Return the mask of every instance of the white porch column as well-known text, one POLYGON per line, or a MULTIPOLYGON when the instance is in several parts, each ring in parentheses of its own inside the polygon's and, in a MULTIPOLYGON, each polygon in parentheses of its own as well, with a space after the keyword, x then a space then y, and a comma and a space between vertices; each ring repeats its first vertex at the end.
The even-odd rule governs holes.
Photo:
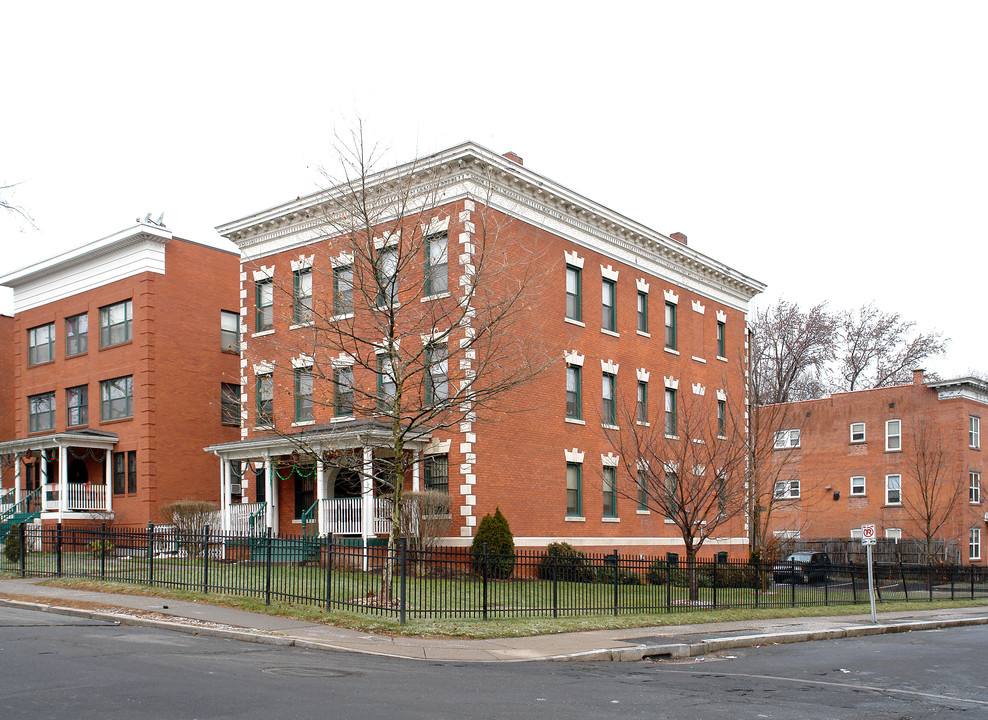
POLYGON ((324 501, 326 497, 326 482, 324 464, 320 457, 315 463, 316 475, 317 524, 317 533, 321 536, 327 534, 328 530, 325 526, 324 517, 326 514, 324 511, 324 501))
POLYGON ((108 513, 112 513, 112 502, 113 498, 112 485, 112 452, 108 447, 104 452, 104 475, 106 502, 106 509, 108 513))
POLYGON ((230 461, 220 457, 221 506, 221 531, 225 534, 230 531, 230 516, 232 501, 232 467, 230 461))
POLYGON ((267 527, 271 528, 272 534, 277 535, 279 531, 278 508, 278 484, 275 475, 271 455, 265 456, 265 464, 267 488, 266 494, 267 502, 266 514, 267 522, 267 527))
POLYGON ((365 547, 368 538, 374 536, 375 504, 373 489, 373 451, 371 447, 364 445, 363 452, 362 485, 361 518, 361 536, 365 547))
POLYGON ((68 494, 67 465, 67 447, 60 445, 58 447, 58 474, 59 496, 59 520, 61 521, 64 515, 69 509, 68 503, 69 499, 68 494))
MULTIPOLYGON (((38 477, 40 478, 41 496, 41 501, 40 506, 42 511, 46 510, 45 503, 47 499, 48 487, 47 465, 44 450, 42 449, 36 462, 38 463, 38 477)), ((60 497, 58 503, 58 519, 61 520, 61 516, 62 498, 60 497)))
POLYGON ((414 450, 414 458, 412 472, 412 492, 420 492, 420 477, 423 454, 421 450, 414 450))
POLYGON ((14 499, 15 503, 19 503, 22 498, 22 493, 21 472, 22 462, 21 457, 15 454, 14 471, 14 482, 15 494, 14 499))

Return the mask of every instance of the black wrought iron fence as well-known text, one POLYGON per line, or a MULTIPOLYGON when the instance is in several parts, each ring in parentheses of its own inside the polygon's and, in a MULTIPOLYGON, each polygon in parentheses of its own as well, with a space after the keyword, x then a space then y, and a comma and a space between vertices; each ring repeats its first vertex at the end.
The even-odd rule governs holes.
MULTIPOLYGON (((614 553, 555 553, 544 550, 519 550, 510 556, 461 548, 414 550, 363 545, 359 539, 261 535, 251 536, 183 532, 171 527, 151 526, 140 530, 24 525, 15 528, 0 557, 0 571, 39 577, 76 577, 264 599, 265 603, 284 601, 400 618, 479 618, 664 613, 720 608, 803 607, 867 602, 867 569, 863 564, 845 563, 810 569, 796 563, 756 564, 719 557, 688 564, 673 554, 657 557, 614 553)), ((879 601, 988 598, 988 569, 973 566, 878 563, 873 568, 879 601)))

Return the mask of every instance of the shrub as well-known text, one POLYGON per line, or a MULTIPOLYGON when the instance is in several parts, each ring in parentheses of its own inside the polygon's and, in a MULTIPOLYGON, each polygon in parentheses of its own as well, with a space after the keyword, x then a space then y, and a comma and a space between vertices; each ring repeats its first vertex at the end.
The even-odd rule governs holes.
POLYGON ((483 573, 484 554, 483 550, 486 542, 487 550, 487 577, 504 579, 511 576, 516 560, 513 537, 508 523, 498 507, 493 516, 488 514, 483 517, 479 525, 471 547, 471 558, 474 569, 479 573, 483 573))
POLYGON ((9 529, 5 542, 4 549, 4 554, 7 560, 11 563, 19 563, 21 554, 21 546, 20 525, 12 525, 9 529))
POLYGON ((548 546, 545 553, 540 557, 537 570, 539 578, 551 580, 555 570, 555 576, 558 580, 570 582, 592 582, 595 577, 594 568, 586 555, 565 542, 554 542, 548 546))
POLYGON ((195 557, 203 554, 205 550, 204 534, 207 526, 219 526, 219 521, 216 504, 207 501, 193 500, 179 500, 164 506, 160 511, 165 522, 176 526, 178 545, 189 557, 195 557))
POLYGON ((98 558, 105 553, 108 554, 112 552, 114 548, 112 544, 104 540, 93 540, 88 545, 88 549, 90 553, 94 558, 98 558))
MULTIPOLYGON (((596 568, 596 581, 602 583, 613 584, 615 580, 615 571, 613 562, 607 562, 596 568)), ((622 568, 618 568, 617 573, 617 583, 620 585, 641 585, 642 581, 636 573, 622 568)))

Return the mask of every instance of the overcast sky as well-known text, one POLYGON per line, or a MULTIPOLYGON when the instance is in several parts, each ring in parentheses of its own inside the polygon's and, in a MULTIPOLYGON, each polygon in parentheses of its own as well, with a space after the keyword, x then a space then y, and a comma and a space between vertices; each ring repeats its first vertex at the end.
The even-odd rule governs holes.
POLYGON ((514 151, 535 171, 663 233, 684 232, 691 246, 769 285, 759 304, 782 296, 808 305, 826 300, 836 309, 874 302, 952 338, 949 356, 927 367, 948 376, 988 367, 981 358, 986 258, 985 200, 988 196, 988 2, 785 2, 515 3, 199 2, 6 3, 0 30, 4 82, 0 88, 0 184, 20 183, 7 196, 32 213, 37 230, 11 216, 0 217, 0 275, 127 227, 150 212, 181 237, 223 245, 213 227, 318 189, 318 167, 332 163, 333 132, 347 132, 358 115, 396 163, 471 139, 497 152, 514 151))

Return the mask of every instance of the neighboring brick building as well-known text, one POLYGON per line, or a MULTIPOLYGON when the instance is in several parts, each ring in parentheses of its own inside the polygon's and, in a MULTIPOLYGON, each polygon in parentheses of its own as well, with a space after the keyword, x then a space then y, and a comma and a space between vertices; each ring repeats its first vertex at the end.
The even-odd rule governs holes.
POLYGON ((20 501, 34 491, 43 522, 114 521, 118 526, 161 522, 160 507, 177 499, 216 499, 217 460, 201 452, 202 445, 239 437, 237 410, 223 422, 220 409, 222 383, 238 384, 239 359, 235 341, 221 340, 221 311, 235 332, 238 255, 174 237, 170 231, 151 223, 139 225, 1 277, 0 284, 14 289, 14 318, 0 324, 0 487, 20 501))
MULTIPOLYGON (((469 412, 463 421, 409 437, 405 447, 419 459, 404 481, 407 489, 440 488, 450 494, 453 533, 445 545, 468 545, 480 518, 499 506, 511 524, 517 546, 540 547, 560 538, 586 548, 616 547, 635 553, 682 552, 675 526, 638 505, 630 488, 635 483, 605 433, 620 433, 622 401, 628 397, 660 427, 667 410, 675 417, 677 391, 681 408, 696 403, 746 419, 746 305, 763 285, 689 248, 683 235, 664 236, 526 169, 515 154, 500 156, 468 143, 369 178, 370 189, 394 187, 413 172, 433 184, 409 198, 416 217, 388 235, 384 219, 370 223, 381 254, 392 244, 421 239, 423 252, 381 287, 354 259, 348 239, 327 221, 327 203, 342 191, 321 192, 221 226, 218 231, 241 247, 243 431, 241 441, 206 448, 224 459, 222 482, 226 528, 242 527, 248 513, 281 533, 297 531, 303 513, 318 502, 319 531, 372 537, 388 526, 372 505, 374 464, 389 435, 372 413, 354 412, 352 396, 340 399, 340 381, 389 393, 386 375, 364 370, 344 353, 329 352, 332 322, 366 323, 368 347, 383 331, 373 325, 375 309, 352 299, 397 283, 409 312, 425 312, 443 302, 456 304, 481 261, 485 229, 510 239, 504 258, 534 272, 540 295, 511 325, 508 339, 557 360, 542 377, 516 391, 519 413, 469 412), (301 447, 322 458, 345 449, 357 458, 353 474, 300 456, 301 447)), ((460 319, 465 328, 443 337, 444 348, 433 351, 433 334, 406 332, 400 346, 424 349, 442 379, 439 386, 431 374, 422 392, 452 387, 480 374, 481 357, 451 358, 471 330, 471 319, 460 319)), ((705 550, 746 547, 743 517, 705 550)))
POLYGON ((879 536, 894 539, 926 539, 929 524, 932 539, 957 542, 962 561, 984 564, 986 517, 981 487, 982 459, 980 425, 988 405, 988 383, 971 377, 940 381, 925 381, 923 371, 916 370, 913 384, 835 394, 823 399, 758 408, 765 447, 774 446, 765 477, 775 483, 775 502, 768 528, 778 537, 821 538, 858 538, 862 524, 876 524, 879 536))

